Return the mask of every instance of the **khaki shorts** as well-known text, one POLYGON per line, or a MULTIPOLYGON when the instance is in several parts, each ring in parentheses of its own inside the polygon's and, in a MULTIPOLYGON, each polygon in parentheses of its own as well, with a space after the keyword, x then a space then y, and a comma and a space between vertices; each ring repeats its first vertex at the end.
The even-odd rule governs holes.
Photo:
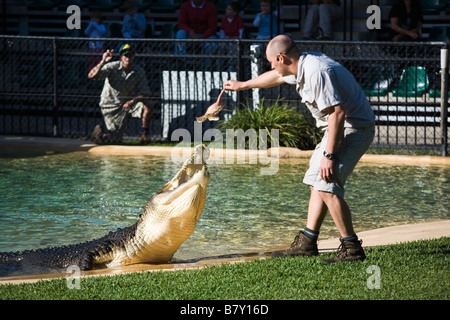
POLYGON ((117 132, 122 131, 127 117, 139 118, 142 116, 143 108, 144 104, 141 102, 137 102, 133 107, 129 109, 125 109, 121 106, 111 107, 101 107, 101 109, 107 129, 111 132, 117 132))
POLYGON ((354 169, 359 160, 370 146, 374 138, 375 128, 372 126, 365 128, 345 128, 344 133, 344 137, 336 152, 337 159, 334 160, 333 175, 329 183, 323 180, 320 175, 320 165, 326 145, 328 136, 328 130, 326 130, 322 140, 317 146, 310 160, 310 166, 304 176, 303 183, 312 186, 315 190, 327 192, 335 194, 343 198, 345 193, 344 186, 348 177, 354 169))

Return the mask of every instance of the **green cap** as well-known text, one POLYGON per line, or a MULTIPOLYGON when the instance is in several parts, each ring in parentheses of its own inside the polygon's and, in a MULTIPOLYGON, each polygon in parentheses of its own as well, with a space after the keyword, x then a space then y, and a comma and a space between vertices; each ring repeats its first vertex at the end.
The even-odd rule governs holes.
POLYGON ((120 47, 119 51, 119 55, 122 56, 128 53, 134 53, 134 50, 130 44, 124 44, 120 47))

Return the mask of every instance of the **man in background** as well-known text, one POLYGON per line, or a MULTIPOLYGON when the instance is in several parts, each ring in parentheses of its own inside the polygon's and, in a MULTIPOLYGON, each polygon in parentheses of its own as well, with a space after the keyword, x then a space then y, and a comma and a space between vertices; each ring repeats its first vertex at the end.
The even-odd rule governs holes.
POLYGON ((126 121, 129 116, 138 118, 142 118, 142 126, 139 140, 142 144, 148 142, 148 138, 149 124, 153 113, 154 105, 153 101, 149 100, 150 92, 147 79, 143 69, 134 63, 135 55, 134 50, 130 44, 125 44, 120 47, 119 53, 120 57, 119 61, 110 62, 113 56, 113 50, 108 50, 103 54, 101 62, 91 70, 88 75, 88 79, 99 80, 104 80, 104 85, 99 103, 107 130, 105 130, 99 125, 96 126, 92 135, 97 142, 121 142, 126 128, 126 121))

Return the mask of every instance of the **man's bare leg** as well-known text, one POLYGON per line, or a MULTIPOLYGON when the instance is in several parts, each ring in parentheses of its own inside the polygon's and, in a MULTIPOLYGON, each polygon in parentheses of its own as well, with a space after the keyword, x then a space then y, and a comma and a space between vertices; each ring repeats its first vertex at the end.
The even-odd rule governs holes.
POLYGON ((328 208, 335 224, 340 232, 341 238, 340 237, 341 244, 335 257, 323 260, 326 263, 333 263, 341 261, 361 261, 365 260, 366 256, 362 247, 362 241, 360 241, 354 231, 350 209, 348 205, 344 199, 334 194, 325 192, 319 192, 320 195, 323 201, 328 208))
POLYGON ((147 104, 143 104, 142 117, 142 124, 141 135, 139 140, 142 144, 148 141, 148 135, 149 125, 153 115, 154 105, 153 101, 151 101, 147 104))
POLYGON ((144 128, 148 128, 149 125, 152 117, 153 116, 154 104, 155 103, 151 102, 147 104, 145 104, 143 105, 142 122, 142 127, 144 128))
POLYGON ((354 231, 350 209, 348 205, 344 199, 334 194, 326 192, 318 191, 319 195, 322 200, 326 206, 329 210, 334 222, 337 227, 341 237, 348 237, 354 235, 354 231))
POLYGON ((316 191, 311 185, 311 193, 310 197, 308 210, 307 223, 306 227, 310 229, 318 232, 323 222, 327 212, 327 207, 322 199, 318 191, 316 191))

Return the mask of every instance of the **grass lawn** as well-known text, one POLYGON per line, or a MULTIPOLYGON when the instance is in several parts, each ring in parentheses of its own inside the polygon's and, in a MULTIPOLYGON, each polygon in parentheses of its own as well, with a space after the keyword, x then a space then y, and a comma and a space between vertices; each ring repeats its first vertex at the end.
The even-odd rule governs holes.
POLYGON ((262 300, 338 299, 342 300, 389 299, 427 299, 448 300, 450 296, 450 238, 445 237, 439 239, 406 243, 395 245, 366 248, 367 259, 363 262, 343 263, 327 265, 320 261, 333 255, 328 253, 312 258, 302 257, 269 259, 250 262, 208 267, 203 269, 167 272, 146 272, 104 277, 80 278, 80 289, 68 289, 66 279, 42 281, 32 284, 8 285, 0 285, 0 298, 8 300, 23 299, 29 300, 78 299, 90 300, 105 299, 158 299, 181 300, 262 300))

